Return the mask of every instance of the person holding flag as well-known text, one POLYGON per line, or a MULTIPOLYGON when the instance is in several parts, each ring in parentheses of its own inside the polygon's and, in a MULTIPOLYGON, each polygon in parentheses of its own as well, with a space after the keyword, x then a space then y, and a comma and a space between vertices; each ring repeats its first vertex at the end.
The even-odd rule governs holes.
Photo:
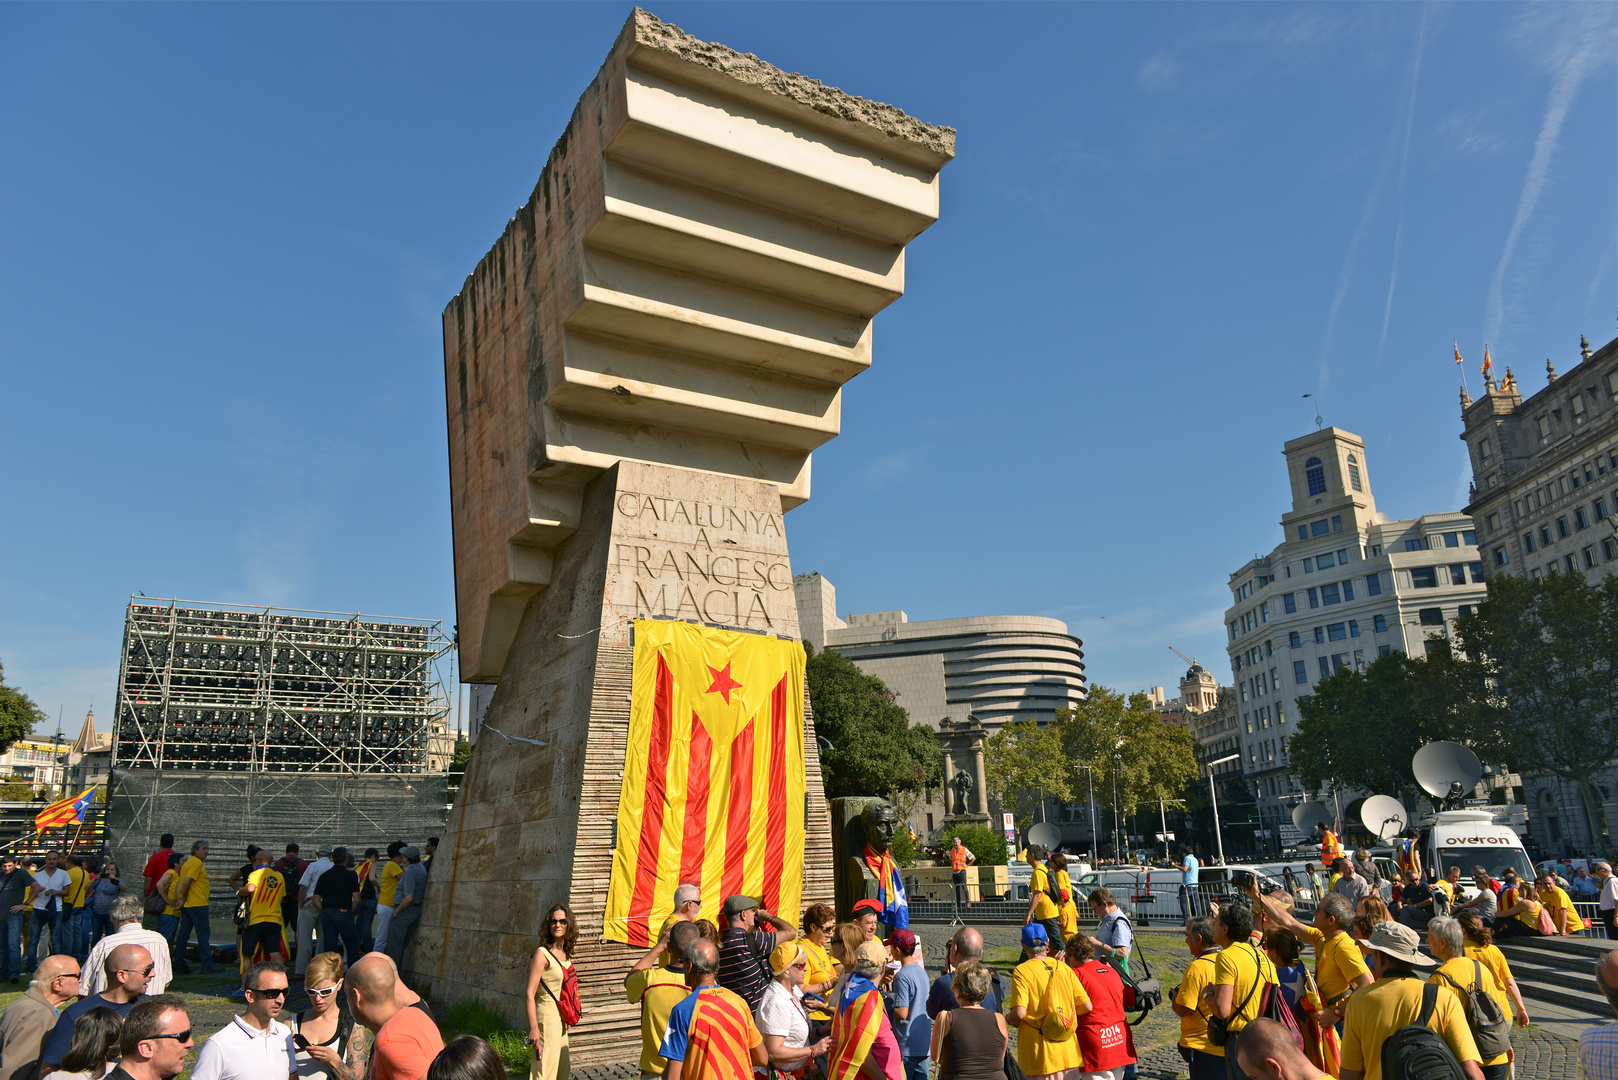
POLYGON ((851 969, 838 996, 832 1032, 832 1048, 828 1056, 828 1080, 903 1080, 903 1062, 897 1040, 886 1014, 882 995, 875 982, 881 975, 888 959, 888 951, 881 941, 873 939, 857 946, 852 952, 851 969))

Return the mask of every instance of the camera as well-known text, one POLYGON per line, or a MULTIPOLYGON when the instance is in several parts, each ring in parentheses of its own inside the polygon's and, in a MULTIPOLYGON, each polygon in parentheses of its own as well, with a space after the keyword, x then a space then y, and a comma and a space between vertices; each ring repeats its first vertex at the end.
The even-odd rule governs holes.
POLYGON ((1255 878, 1251 872, 1243 871, 1234 871, 1231 875, 1231 881, 1234 887, 1240 890, 1244 891, 1255 882, 1255 878))

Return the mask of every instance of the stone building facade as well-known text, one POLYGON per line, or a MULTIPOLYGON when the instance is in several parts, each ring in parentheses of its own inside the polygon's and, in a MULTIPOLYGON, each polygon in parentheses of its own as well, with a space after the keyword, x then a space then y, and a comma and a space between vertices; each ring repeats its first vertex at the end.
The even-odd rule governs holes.
MULTIPOLYGON (((1473 474, 1471 503, 1465 508, 1475 525, 1489 572, 1538 578, 1551 573, 1582 573, 1593 585, 1618 569, 1618 346, 1618 338, 1593 351, 1583 339, 1577 361, 1562 375, 1548 359, 1545 386, 1525 398, 1509 366, 1498 387, 1490 374, 1478 400, 1462 395, 1463 433, 1473 474)), ((1546 854, 1583 855, 1594 851, 1592 824, 1581 793, 1574 786, 1546 773, 1524 776, 1524 797, 1530 808, 1530 833, 1546 854)), ((1594 790, 1609 821, 1618 815, 1618 770, 1610 769, 1594 779, 1594 790)))
POLYGON ((1432 638, 1450 636, 1455 618, 1470 611, 1485 595, 1483 559, 1471 519, 1462 512, 1442 512, 1394 521, 1376 507, 1365 443, 1350 431, 1329 427, 1284 444, 1292 507, 1280 519, 1284 540, 1268 554, 1247 561, 1228 577, 1233 601, 1224 616, 1241 744, 1243 776, 1253 785, 1262 825, 1286 841, 1298 839, 1289 814, 1305 793, 1288 772, 1288 746, 1300 718, 1297 699, 1309 696, 1317 682, 1346 667, 1356 671, 1394 650, 1422 656, 1432 638))
MULTIPOLYGON (((912 720, 937 728, 947 756, 946 781, 963 771, 972 782, 966 812, 975 820, 986 820, 990 811, 980 743, 1010 721, 1031 718, 1043 724, 1055 720, 1055 712, 1083 698, 1086 689, 1082 642, 1059 620, 1032 616, 989 616, 911 622, 904 611, 836 615, 835 587, 817 572, 793 579, 802 637, 817 648, 831 648, 845 655, 862 670, 883 679, 912 720)), ((954 788, 928 792, 910 814, 910 824, 924 841, 934 840, 948 822, 959 817, 954 788)))

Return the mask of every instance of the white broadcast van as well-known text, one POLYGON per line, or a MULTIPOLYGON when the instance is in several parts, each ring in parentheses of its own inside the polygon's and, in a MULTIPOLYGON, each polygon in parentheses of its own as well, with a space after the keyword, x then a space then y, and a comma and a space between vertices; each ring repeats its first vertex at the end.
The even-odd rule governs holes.
POLYGON ((1446 876, 1451 866, 1460 866, 1464 897, 1469 899, 1478 892, 1473 882, 1474 867, 1481 866, 1497 881, 1507 869, 1514 870, 1522 880, 1532 881, 1535 876, 1532 864, 1517 833, 1508 826, 1496 823, 1494 816, 1487 810, 1462 809, 1437 812, 1422 823, 1428 830, 1423 850, 1425 864, 1434 879, 1446 876))

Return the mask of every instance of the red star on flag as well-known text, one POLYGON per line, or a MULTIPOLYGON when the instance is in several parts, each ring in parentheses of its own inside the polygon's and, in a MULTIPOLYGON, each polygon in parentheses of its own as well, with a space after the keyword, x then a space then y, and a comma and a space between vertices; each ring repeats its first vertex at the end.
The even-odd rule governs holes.
POLYGON ((721 693, 726 704, 730 704, 729 695, 732 690, 740 688, 742 684, 734 680, 731 675, 731 663, 728 662, 722 670, 707 666, 707 668, 713 676, 713 682, 706 692, 710 693, 717 692, 721 693))

